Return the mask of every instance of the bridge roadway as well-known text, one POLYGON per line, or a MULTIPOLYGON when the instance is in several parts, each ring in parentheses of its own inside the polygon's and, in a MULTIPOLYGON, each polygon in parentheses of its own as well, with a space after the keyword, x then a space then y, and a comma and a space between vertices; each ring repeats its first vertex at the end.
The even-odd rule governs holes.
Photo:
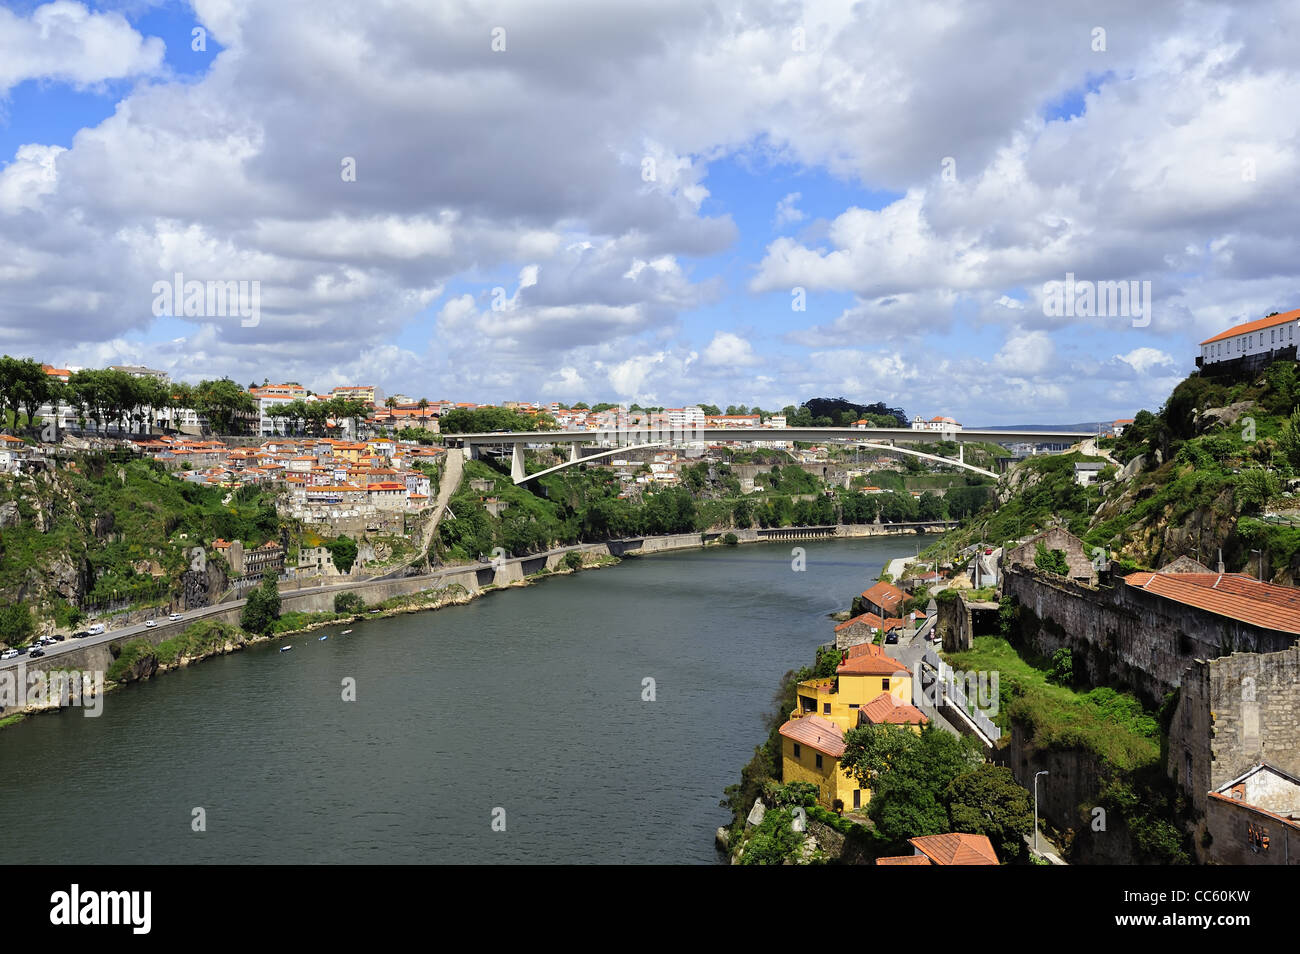
POLYGON ((1045 431, 949 430, 927 431, 899 428, 737 428, 689 427, 679 428, 630 428, 605 430, 502 432, 444 435, 446 446, 463 448, 472 460, 486 447, 511 447, 512 477, 517 485, 572 466, 586 460, 595 460, 623 451, 678 444, 730 441, 756 441, 847 442, 905 453, 994 477, 996 473, 965 463, 962 455, 954 460, 893 446, 899 443, 950 440, 955 442, 1020 443, 1075 443, 1095 436, 1087 432, 1059 430, 1045 431), (528 476, 524 466, 523 449, 528 444, 564 444, 571 444, 570 461, 528 476), (608 446, 614 444, 614 450, 584 456, 579 453, 579 446, 586 443, 608 446))
POLYGON ((1062 430, 1002 430, 976 429, 921 431, 903 428, 785 427, 733 428, 703 427, 661 428, 634 427, 616 429, 444 434, 446 446, 472 447, 490 445, 542 443, 546 444, 620 442, 627 444, 658 442, 684 443, 740 441, 797 441, 814 443, 826 440, 928 442, 947 440, 958 442, 1017 443, 1072 443, 1096 436, 1093 432, 1062 430))

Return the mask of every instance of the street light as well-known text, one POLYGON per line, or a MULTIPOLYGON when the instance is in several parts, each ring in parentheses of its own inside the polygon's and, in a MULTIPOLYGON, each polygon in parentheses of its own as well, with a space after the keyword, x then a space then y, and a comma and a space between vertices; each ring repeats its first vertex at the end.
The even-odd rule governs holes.
POLYGON ((1043 770, 1036 773, 1034 777, 1034 850, 1039 852, 1039 832, 1038 809, 1038 777, 1050 774, 1047 770, 1043 770))

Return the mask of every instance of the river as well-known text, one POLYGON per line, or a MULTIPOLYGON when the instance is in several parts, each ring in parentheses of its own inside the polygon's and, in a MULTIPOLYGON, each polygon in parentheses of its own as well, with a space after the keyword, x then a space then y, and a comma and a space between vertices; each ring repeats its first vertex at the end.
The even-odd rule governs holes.
POLYGON ((110 693, 98 719, 73 708, 0 730, 0 818, 5 819, 7 863, 717 863, 712 831, 730 818, 718 802, 764 736, 762 723, 784 671, 811 663, 816 646, 831 639, 833 613, 872 581, 889 558, 910 554, 921 537, 805 542, 806 572, 792 571, 791 544, 765 544, 658 555, 489 595, 464 606, 359 623, 345 638, 339 626, 258 646, 110 693), (355 680, 356 702, 342 700, 346 679, 355 680), (651 678, 654 701, 642 700, 651 678))

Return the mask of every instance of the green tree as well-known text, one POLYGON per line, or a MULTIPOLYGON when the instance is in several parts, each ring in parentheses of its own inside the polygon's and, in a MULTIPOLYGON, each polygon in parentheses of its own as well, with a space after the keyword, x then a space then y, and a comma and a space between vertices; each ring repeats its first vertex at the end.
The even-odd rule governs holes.
POLYGON ((266 636, 280 616, 281 600, 273 572, 267 571, 261 584, 248 595, 240 617, 240 625, 245 631, 266 636))
POLYGON ((0 639, 12 647, 25 644, 35 632, 35 626, 28 606, 24 604, 11 604, 0 607, 0 639))
POLYGON ((341 614, 345 613, 354 614, 362 612, 366 606, 364 599, 358 593, 347 592, 336 594, 333 601, 334 611, 341 614))
POLYGON ((1003 863, 1021 859, 1026 853, 1025 836, 1031 833, 1033 825, 1031 794, 1016 782, 1011 768, 987 764, 953 780, 946 791, 951 831, 987 835, 1003 863))
POLYGON ((1280 482, 1277 475, 1260 467, 1245 469, 1236 479, 1234 497, 1243 512, 1252 513, 1259 513, 1270 499, 1280 493, 1280 482))
POLYGON ((1063 576, 1069 576, 1069 565, 1064 551, 1057 549, 1048 549, 1041 540, 1036 543, 1035 560, 1035 566, 1041 570, 1063 576))
POLYGON ((358 551, 358 546, 355 540, 345 535, 342 535, 335 540, 327 544, 334 564, 340 573, 349 573, 355 562, 358 551))

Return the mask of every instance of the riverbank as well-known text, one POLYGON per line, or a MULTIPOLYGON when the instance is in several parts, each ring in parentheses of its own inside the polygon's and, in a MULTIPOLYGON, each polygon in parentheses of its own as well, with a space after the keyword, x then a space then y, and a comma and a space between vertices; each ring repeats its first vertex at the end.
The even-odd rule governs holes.
MULTIPOLYGON (((571 553, 581 555, 584 569, 613 565, 628 557, 724 547, 740 544, 836 540, 922 532, 926 525, 843 524, 820 527, 792 527, 672 534, 566 546, 535 555, 443 568, 435 577, 411 577, 388 581, 345 582, 308 594, 285 590, 281 595, 290 612, 314 618, 303 626, 263 636, 247 634, 236 628, 241 601, 235 605, 210 607, 202 622, 227 625, 231 637, 193 654, 179 654, 173 659, 157 659, 156 647, 187 633, 194 622, 172 635, 169 627, 135 633, 120 644, 111 641, 89 649, 99 650, 88 658, 50 657, 26 667, 28 674, 57 671, 60 667, 87 672, 109 672, 119 656, 110 654, 115 644, 120 652, 137 643, 152 644, 152 648, 138 647, 133 651, 142 664, 133 667, 131 679, 105 681, 105 691, 187 667, 213 657, 239 651, 243 648, 340 624, 394 616, 467 603, 488 592, 529 585, 550 576, 572 573, 562 562, 571 553), (339 593, 355 593, 363 598, 373 592, 385 594, 379 611, 340 616, 327 609, 339 593)), ((19 723, 22 716, 68 708, 58 700, 53 704, 34 705, 0 714, 0 729, 19 723)))
MULTIPOLYGON (((179 653, 172 659, 159 659, 157 651, 169 641, 151 646, 143 639, 130 640, 121 646, 122 654, 128 656, 125 672, 129 678, 105 679, 102 691, 109 693, 127 685, 186 668, 212 658, 238 652, 251 647, 331 627, 344 626, 466 604, 493 592, 530 586, 547 579, 615 565, 621 562, 618 558, 598 554, 585 558, 580 568, 564 566, 542 570, 530 576, 500 584, 491 584, 471 590, 459 584, 449 584, 390 599, 394 604, 351 614, 321 613, 304 625, 266 634, 252 634, 212 619, 194 623, 171 640, 179 640, 198 628, 217 627, 229 636, 195 653, 179 653)), ((21 710, 0 716, 0 729, 15 725, 32 716, 79 706, 82 700, 73 694, 64 705, 62 699, 53 703, 28 705, 21 710)))

